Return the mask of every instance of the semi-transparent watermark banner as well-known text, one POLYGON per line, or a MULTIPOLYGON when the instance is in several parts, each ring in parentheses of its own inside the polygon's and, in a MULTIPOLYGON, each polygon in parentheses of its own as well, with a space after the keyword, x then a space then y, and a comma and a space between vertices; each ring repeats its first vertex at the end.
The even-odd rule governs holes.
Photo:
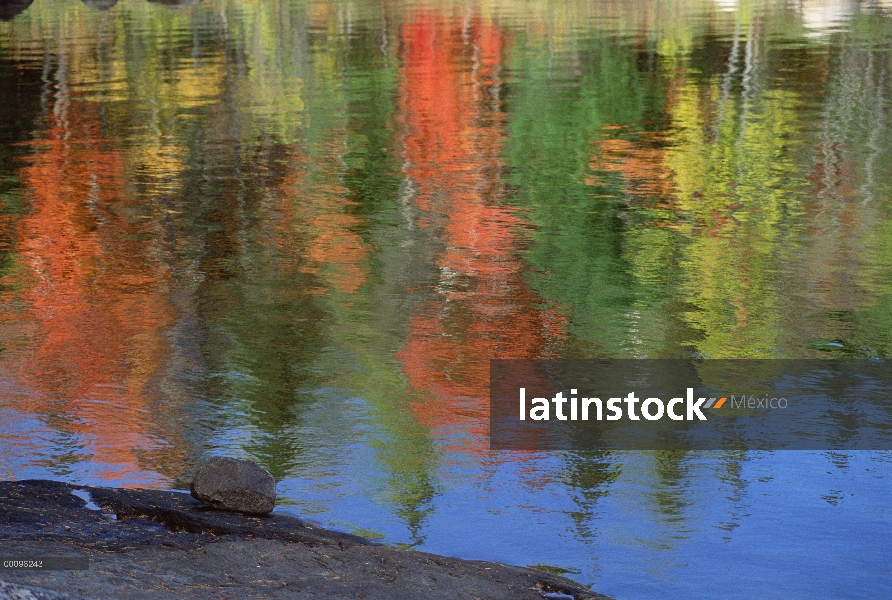
POLYGON ((693 360, 625 359, 621 360, 493 360, 490 364, 490 447, 495 450, 712 450, 722 449, 759 450, 892 450, 892 360, 693 360))

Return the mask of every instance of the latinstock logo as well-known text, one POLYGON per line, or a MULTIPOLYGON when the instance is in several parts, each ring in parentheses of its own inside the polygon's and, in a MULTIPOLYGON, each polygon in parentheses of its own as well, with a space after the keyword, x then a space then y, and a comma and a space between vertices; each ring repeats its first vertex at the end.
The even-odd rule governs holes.
MULTIPOLYGON (((550 403, 554 405, 554 418, 560 421, 597 420, 617 421, 625 417, 633 422, 642 419, 653 421, 665 418, 677 421, 708 420, 702 409, 720 409, 729 398, 701 397, 695 399, 694 388, 688 387, 684 398, 680 397, 673 398, 666 402, 657 397, 649 397, 643 400, 632 391, 623 397, 612 397, 603 401, 598 397, 577 397, 578 389, 571 389, 568 397, 564 397, 564 391, 559 392, 551 399, 540 397, 532 398, 528 408, 525 387, 519 387, 519 419, 522 420, 547 421, 551 419, 550 403), (565 411, 569 403, 569 415, 565 411)), ((786 407, 787 399, 781 398, 786 407)), ((739 401, 743 405, 745 396, 739 401)), ((733 405, 736 397, 731 396, 733 405)))
POLYGON ((892 449, 892 361, 879 360, 493 360, 490 366, 490 447, 495 450, 747 450, 810 449, 815 450, 892 449))

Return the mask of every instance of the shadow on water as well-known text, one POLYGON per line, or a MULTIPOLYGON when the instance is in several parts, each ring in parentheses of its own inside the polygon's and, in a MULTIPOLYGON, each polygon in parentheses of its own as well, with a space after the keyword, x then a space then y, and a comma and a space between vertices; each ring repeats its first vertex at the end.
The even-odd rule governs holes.
MULTIPOLYGON (((30 7, 34 0, 0 0, 0 21, 10 21, 30 7)), ((200 4, 202 0, 147 0, 150 2, 160 4, 172 8, 190 7, 200 4)), ((118 4, 118 0, 81 0, 83 4, 93 9, 104 11, 109 10, 118 4)))
POLYGON ((0 0, 0 21, 9 21, 11 20, 24 11, 33 3, 33 0, 0 0))
POLYGON ((83 4, 91 8, 103 11, 108 10, 115 6, 118 2, 118 0, 81 0, 83 4))
POLYGON ((172 8, 190 7, 200 4, 202 0, 147 0, 150 2, 160 4, 172 8))

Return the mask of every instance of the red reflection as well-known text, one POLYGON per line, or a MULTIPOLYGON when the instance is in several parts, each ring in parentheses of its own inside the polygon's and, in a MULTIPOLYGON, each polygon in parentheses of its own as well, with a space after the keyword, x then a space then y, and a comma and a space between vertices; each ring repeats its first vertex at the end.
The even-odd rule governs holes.
POLYGON ((74 101, 62 103, 49 116, 52 125, 32 143, 34 152, 20 173, 31 208, 20 221, 17 248, 30 274, 21 296, 28 309, 27 321, 33 323, 32 341, 15 369, 29 395, 16 408, 49 418, 52 427, 75 435, 101 472, 93 475, 109 480, 139 480, 141 485, 161 485, 163 481, 146 481, 144 464, 171 465, 182 461, 184 444, 166 425, 172 418, 149 404, 146 387, 170 352, 161 331, 170 327, 175 316, 167 298, 166 269, 158 259, 157 235, 151 235, 154 220, 150 209, 131 200, 127 190, 125 157, 118 151, 108 149, 109 142, 101 137, 98 107, 74 101))
POLYGON ((429 400, 412 404, 417 418, 454 447, 477 452, 486 451, 489 359, 548 357, 564 336, 565 319, 554 311, 536 306, 542 302, 524 282, 525 263, 519 256, 523 248, 522 228, 529 225, 504 199, 499 173, 505 115, 497 107, 498 77, 505 41, 501 29, 478 18, 469 21, 451 20, 427 12, 402 27, 402 85, 399 101, 405 129, 403 141, 408 176, 415 185, 414 201, 422 213, 419 224, 436 230, 445 248, 436 260, 440 271, 436 298, 420 306, 411 318, 407 343, 400 355, 411 386, 429 400))

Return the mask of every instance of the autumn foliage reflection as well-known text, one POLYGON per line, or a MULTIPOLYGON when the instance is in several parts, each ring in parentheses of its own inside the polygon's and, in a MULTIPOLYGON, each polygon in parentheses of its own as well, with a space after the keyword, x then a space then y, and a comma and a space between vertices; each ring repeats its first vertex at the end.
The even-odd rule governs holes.
POLYGON ((428 399, 412 405, 417 418, 451 446, 477 452, 486 450, 489 359, 548 357, 564 336, 564 318, 552 309, 542 309, 540 300, 524 281, 525 264, 519 255, 524 244, 523 228, 529 225, 516 209, 506 204, 499 171, 505 116, 499 107, 499 72, 505 40, 503 30, 482 18, 466 21, 449 19, 441 14, 423 13, 402 27, 402 61, 400 111, 405 129, 403 144, 407 166, 406 175, 415 187, 412 200, 419 210, 418 225, 434 229, 443 246, 436 262, 440 274, 435 297, 416 309, 410 321, 408 341, 400 354, 410 385, 428 399))
POLYGON ((33 341, 15 369, 27 394, 16 409, 37 415, 64 416, 53 425, 74 435, 100 471, 94 475, 110 481, 125 481, 140 473, 142 485, 163 483, 148 465, 169 465, 181 458, 183 447, 175 430, 168 427, 171 415, 153 415, 147 387, 169 351, 162 332, 172 324, 173 314, 167 296, 165 268, 154 257, 159 250, 151 216, 128 199, 125 156, 101 136, 98 106, 62 98, 47 114, 48 128, 30 143, 33 151, 21 173, 31 209, 19 223, 19 249, 31 275, 22 296, 31 315, 33 341))

